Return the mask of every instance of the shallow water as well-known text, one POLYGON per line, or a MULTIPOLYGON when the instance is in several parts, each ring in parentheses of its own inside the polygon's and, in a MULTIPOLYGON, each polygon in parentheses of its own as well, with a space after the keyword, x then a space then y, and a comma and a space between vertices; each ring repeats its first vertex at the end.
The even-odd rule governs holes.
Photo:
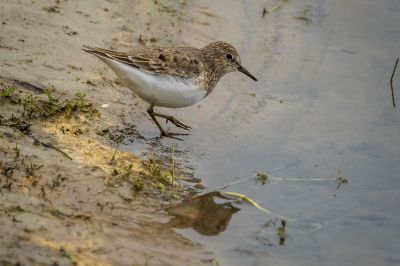
MULTIPOLYGON (((338 169, 350 182, 337 189, 335 181, 272 181, 264 185, 247 182, 226 189, 248 195, 274 213, 291 218, 286 229, 287 236, 284 245, 280 245, 276 232, 278 226, 265 226, 266 222, 276 217, 264 213, 247 204, 233 204, 242 211, 232 211, 227 225, 211 235, 179 224, 175 230, 188 238, 206 245, 217 254, 218 260, 225 265, 400 265, 400 214, 398 205, 400 201, 400 110, 392 107, 389 83, 395 60, 400 54, 400 2, 396 0, 318 1, 299 1, 286 2, 277 10, 262 17, 262 9, 273 7, 274 1, 252 1, 251 7, 247 1, 232 1, 232 7, 228 13, 223 3, 208 1, 191 5, 191 22, 185 26, 183 35, 190 36, 192 45, 200 46, 217 38, 229 41, 239 48, 243 64, 260 80, 256 83, 239 73, 229 74, 219 83, 215 91, 198 106, 172 112, 193 126, 192 134, 177 144, 177 148, 190 152, 189 162, 196 166, 195 177, 201 178, 206 188, 235 181, 235 177, 249 177, 256 170, 267 172, 274 170, 271 177, 322 178, 335 177, 338 169), (200 23, 209 20, 210 26, 200 23)), ((400 71, 394 78, 395 88, 400 95, 400 71)))

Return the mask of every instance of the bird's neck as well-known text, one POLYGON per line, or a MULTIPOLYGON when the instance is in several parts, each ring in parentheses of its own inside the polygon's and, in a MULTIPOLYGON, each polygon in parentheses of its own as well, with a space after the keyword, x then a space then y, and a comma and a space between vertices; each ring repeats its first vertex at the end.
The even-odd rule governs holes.
POLYGON ((218 82, 224 74, 221 71, 216 64, 212 63, 213 62, 206 61, 205 67, 206 69, 206 75, 207 83, 206 90, 209 92, 206 94, 209 94, 214 88, 218 82))
POLYGON ((226 69, 225 69, 223 64, 217 62, 217 57, 215 53, 214 49, 207 49, 207 47, 204 47, 204 48, 200 50, 203 60, 204 68, 206 72, 206 80, 207 80, 205 88, 207 91, 207 95, 212 92, 212 91, 218 82, 226 73, 226 69))

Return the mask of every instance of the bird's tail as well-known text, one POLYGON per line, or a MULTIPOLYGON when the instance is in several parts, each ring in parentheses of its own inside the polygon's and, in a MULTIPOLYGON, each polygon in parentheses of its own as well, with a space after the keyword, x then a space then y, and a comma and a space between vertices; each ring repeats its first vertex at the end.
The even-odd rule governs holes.
POLYGON ((105 49, 101 48, 88 46, 84 45, 82 49, 84 51, 94 55, 100 57, 112 58, 112 54, 116 53, 115 52, 105 49))
POLYGON ((122 52, 118 52, 105 49, 96 47, 92 47, 84 45, 82 49, 83 50, 100 58, 101 59, 103 58, 115 60, 126 64, 132 64, 132 62, 126 59, 128 58, 128 57, 126 53, 122 52))

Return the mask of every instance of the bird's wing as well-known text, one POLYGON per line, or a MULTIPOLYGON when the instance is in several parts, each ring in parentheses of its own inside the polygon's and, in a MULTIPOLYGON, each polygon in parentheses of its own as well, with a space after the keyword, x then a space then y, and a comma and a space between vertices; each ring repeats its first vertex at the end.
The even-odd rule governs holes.
POLYGON ((187 48, 165 48, 159 47, 137 48, 135 50, 128 52, 118 52, 100 48, 84 46, 85 51, 95 55, 109 58, 140 69, 148 73, 153 74, 179 77, 183 79, 192 78, 196 77, 200 73, 204 66, 198 58, 198 50, 194 49, 191 51, 187 48))

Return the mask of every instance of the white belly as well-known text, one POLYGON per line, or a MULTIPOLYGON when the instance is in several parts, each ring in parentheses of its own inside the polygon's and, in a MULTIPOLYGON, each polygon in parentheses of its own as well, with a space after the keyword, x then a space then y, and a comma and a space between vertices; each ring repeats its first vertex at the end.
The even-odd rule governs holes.
POLYGON ((103 61, 114 71, 124 85, 130 89, 140 97, 149 103, 162 107, 177 108, 190 106, 196 103, 205 97, 206 92, 198 87, 190 80, 183 81, 179 79, 168 76, 159 76, 146 73, 137 68, 103 57, 99 57, 103 61))

